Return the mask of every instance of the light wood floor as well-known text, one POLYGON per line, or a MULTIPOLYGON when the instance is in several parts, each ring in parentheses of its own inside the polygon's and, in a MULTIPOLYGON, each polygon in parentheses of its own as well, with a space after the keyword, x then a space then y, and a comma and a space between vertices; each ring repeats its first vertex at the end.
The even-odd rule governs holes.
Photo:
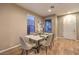
MULTIPOLYGON (((58 38, 54 40, 54 46, 52 46, 52 49, 49 49, 48 47, 48 55, 79 55, 79 40, 71 40, 62 38, 58 38)), ((19 46, 18 48, 15 48, 9 51, 3 53, 0 55, 20 55, 21 54, 21 50, 19 46)), ((35 54, 38 55, 46 55, 46 53, 45 49, 41 49, 39 54, 35 54)), ((35 55, 33 52, 32 55, 35 55)))

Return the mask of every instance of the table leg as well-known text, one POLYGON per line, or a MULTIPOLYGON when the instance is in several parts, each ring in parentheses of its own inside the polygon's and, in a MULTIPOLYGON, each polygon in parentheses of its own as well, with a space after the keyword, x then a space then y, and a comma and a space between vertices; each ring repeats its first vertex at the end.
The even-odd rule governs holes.
POLYGON ((37 43, 37 53, 39 53, 39 48, 40 50, 39 45, 39 40, 37 43))

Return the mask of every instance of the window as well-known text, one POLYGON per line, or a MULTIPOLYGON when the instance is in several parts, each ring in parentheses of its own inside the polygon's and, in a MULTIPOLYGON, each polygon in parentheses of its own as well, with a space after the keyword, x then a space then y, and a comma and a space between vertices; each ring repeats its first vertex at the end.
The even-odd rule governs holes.
POLYGON ((34 18, 36 17, 32 16, 28 16, 27 21, 27 34, 30 34, 31 32, 35 32, 35 19, 34 18))
POLYGON ((52 32, 52 24, 51 19, 46 19, 45 22, 45 32, 52 32))

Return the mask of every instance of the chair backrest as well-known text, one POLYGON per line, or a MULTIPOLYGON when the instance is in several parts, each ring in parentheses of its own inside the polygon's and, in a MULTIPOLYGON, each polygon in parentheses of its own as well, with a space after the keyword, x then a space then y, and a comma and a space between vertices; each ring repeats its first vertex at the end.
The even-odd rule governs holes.
POLYGON ((32 35, 37 35, 37 33, 35 32, 31 33, 33 32, 29 33, 32 35))
POLYGON ((50 33, 44 32, 44 34, 48 35, 50 33))
POLYGON ((24 41, 29 43, 30 41, 28 40, 30 39, 25 37, 24 39, 26 40, 24 41))
POLYGON ((25 46, 26 45, 23 37, 18 37, 20 38, 20 42, 21 46, 25 46))
POLYGON ((47 39, 47 44, 50 45, 52 41, 52 35, 49 35, 47 39))
POLYGON ((27 42, 24 40, 24 37, 19 37, 20 39, 20 43, 22 48, 28 48, 27 42))
POLYGON ((54 39, 54 34, 50 34, 52 35, 52 42, 54 39))
POLYGON ((52 36, 51 45, 53 43, 54 45, 54 34, 52 34, 52 36))

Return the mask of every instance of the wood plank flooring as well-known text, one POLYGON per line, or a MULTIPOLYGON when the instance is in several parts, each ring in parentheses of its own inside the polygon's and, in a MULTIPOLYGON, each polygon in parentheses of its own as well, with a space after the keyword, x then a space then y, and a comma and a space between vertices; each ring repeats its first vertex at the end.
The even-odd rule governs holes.
MULTIPOLYGON (((47 55, 79 55, 79 40, 71 40, 63 38, 55 38, 54 41, 54 46, 52 46, 52 49, 48 48, 48 54, 47 55)), ((18 48, 15 48, 6 52, 0 54, 3 55, 20 55, 21 54, 21 50, 19 46, 18 48)), ((46 55, 46 52, 45 49, 40 49, 40 53, 39 54, 37 53, 36 55, 46 55)), ((30 52, 29 55, 35 55, 34 53, 30 52)))

